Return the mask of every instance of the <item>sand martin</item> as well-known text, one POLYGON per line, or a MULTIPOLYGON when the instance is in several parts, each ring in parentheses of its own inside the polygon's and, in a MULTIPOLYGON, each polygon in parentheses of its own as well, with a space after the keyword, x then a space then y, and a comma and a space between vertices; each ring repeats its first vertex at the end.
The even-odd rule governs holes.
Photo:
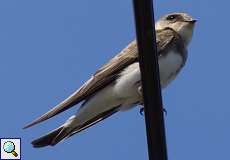
MULTIPOLYGON (((47 134, 33 141, 32 143, 34 147, 42 147, 50 145, 53 146, 65 139, 101 121, 119 111, 124 111, 129 109, 142 103, 141 79, 138 58, 138 53, 136 41, 135 40, 107 63, 98 70, 97 70, 95 74, 75 92, 65 100, 49 111, 25 127, 27 128, 44 121, 74 106, 80 102, 83 102, 77 112, 72 116, 61 126, 47 134)), ((160 71, 161 87, 164 88, 173 80, 174 80, 185 64, 187 57, 187 47, 192 37, 195 21, 191 16, 185 13, 172 13, 162 17, 155 25, 156 29, 156 36, 158 53, 159 67, 160 71)))

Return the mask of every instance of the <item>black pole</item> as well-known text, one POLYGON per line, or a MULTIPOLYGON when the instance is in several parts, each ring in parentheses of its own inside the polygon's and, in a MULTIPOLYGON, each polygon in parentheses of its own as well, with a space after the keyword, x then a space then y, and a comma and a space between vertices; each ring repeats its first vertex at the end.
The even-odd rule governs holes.
POLYGON ((160 84, 159 71, 157 51, 156 38, 154 19, 153 4, 152 0, 133 0, 135 16, 136 30, 137 40, 139 55, 140 68, 141 72, 143 93, 144 103, 145 117, 147 133, 149 160, 167 160, 167 154, 165 133, 164 120, 164 116, 162 104, 161 89, 160 84))

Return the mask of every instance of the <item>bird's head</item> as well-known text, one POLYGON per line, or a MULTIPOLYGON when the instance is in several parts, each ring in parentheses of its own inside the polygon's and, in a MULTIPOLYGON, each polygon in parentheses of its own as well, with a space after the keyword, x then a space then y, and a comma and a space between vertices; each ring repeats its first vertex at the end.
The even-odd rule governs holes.
POLYGON ((156 30, 164 29, 166 28, 170 28, 177 32, 181 37, 184 41, 186 46, 187 45, 188 45, 192 37, 193 32, 195 23, 197 20, 194 19, 189 15, 185 13, 171 13, 169 14, 164 16, 159 19, 161 20, 157 21, 155 28, 156 26, 156 30))

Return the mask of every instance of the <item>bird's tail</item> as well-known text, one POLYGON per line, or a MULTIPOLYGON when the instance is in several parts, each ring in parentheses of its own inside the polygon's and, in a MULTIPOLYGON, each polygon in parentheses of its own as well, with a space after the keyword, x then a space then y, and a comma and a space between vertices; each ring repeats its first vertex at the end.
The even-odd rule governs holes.
POLYGON ((49 146, 49 145, 53 146, 55 145, 66 138, 67 137, 68 137, 70 133, 71 133, 73 128, 72 127, 73 122, 76 120, 76 116, 71 116, 67 121, 67 122, 58 128, 39 138, 33 141, 32 142, 33 147, 37 148, 49 146))
POLYGON ((61 131, 63 128, 63 126, 62 126, 58 128, 43 136, 33 141, 32 142, 33 147, 38 148, 47 146, 52 144, 52 142, 55 138, 61 131))
POLYGON ((67 121, 65 124, 47 134, 37 139, 32 142, 33 147, 37 148, 49 146, 49 145, 53 146, 60 142, 61 141, 72 136, 77 133, 101 121, 110 116, 118 111, 119 107, 120 106, 116 106, 116 107, 110 109, 110 110, 100 113, 96 116, 95 116, 90 119, 89 119, 83 123, 79 123, 79 121, 77 121, 77 116, 73 116, 69 119, 67 121))

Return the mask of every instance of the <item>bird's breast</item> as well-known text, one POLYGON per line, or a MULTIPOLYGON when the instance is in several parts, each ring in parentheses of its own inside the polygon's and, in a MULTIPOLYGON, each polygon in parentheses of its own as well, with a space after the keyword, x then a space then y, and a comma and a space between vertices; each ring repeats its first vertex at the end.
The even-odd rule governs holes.
MULTIPOLYGON (((123 70, 120 74, 118 79, 117 79, 113 89, 113 91, 117 96, 118 98, 123 99, 127 102, 123 102, 128 106, 131 104, 135 103, 140 100, 141 100, 140 94, 138 92, 138 87, 142 84, 140 83, 141 79, 140 75, 139 62, 138 64, 137 62, 130 65, 123 70)), ((169 53, 161 57, 159 57, 159 64, 160 74, 161 84, 162 88, 164 88, 173 80, 174 80, 181 68, 183 63, 183 59, 181 55, 175 52, 169 52, 169 53)))
POLYGON ((137 87, 139 87, 135 85, 139 80, 140 82, 140 77, 139 62, 138 64, 137 62, 130 65, 121 72, 119 77, 116 82, 115 89, 115 90, 118 94, 118 96, 123 97, 131 97, 137 95, 137 87))
POLYGON ((173 51, 170 51, 169 53, 165 55, 160 57, 159 60, 160 77, 161 81, 161 87, 164 88, 173 80, 174 80, 181 68, 182 68, 183 64, 183 58, 180 54, 173 51))

